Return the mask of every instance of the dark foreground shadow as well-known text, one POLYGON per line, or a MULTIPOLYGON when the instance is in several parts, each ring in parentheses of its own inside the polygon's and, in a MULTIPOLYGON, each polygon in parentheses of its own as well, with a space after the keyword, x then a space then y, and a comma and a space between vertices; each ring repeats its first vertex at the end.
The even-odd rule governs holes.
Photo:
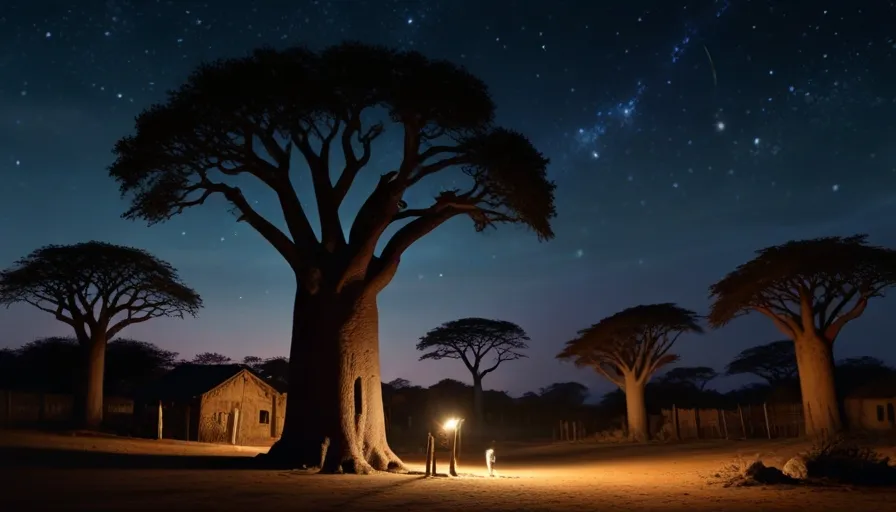
POLYGON ((264 469, 263 465, 253 457, 241 456, 163 455, 120 453, 93 451, 0 446, 0 469, 156 469, 211 470, 264 469))

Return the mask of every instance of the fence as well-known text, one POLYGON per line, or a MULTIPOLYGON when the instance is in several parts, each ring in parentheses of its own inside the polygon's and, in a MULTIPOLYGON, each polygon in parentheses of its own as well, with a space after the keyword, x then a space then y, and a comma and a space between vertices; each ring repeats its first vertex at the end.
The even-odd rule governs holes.
POLYGON ((804 434, 803 412, 801 404, 765 404, 739 406, 735 409, 681 409, 674 406, 671 410, 662 410, 663 422, 670 431, 671 436, 678 439, 709 439, 713 438, 740 439, 763 437, 769 438, 798 437, 804 434))
MULTIPOLYGON (((74 400, 73 395, 25 392, 6 390, 0 390, 0 426, 7 428, 46 425, 59 425, 69 423, 73 418, 73 410, 74 400)), ((117 427, 129 427, 132 421, 134 406, 133 401, 129 399, 116 397, 104 397, 104 421, 107 425, 117 427)))

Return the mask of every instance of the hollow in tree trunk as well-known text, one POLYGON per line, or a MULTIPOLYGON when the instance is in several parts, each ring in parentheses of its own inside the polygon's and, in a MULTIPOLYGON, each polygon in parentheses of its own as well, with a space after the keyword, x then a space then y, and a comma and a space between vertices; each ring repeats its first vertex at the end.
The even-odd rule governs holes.
POLYGON ((629 439, 636 442, 646 442, 649 438, 648 421, 645 400, 645 384, 631 375, 625 375, 625 381, 624 390, 626 401, 626 405, 628 432, 629 439))
POLYGON ((401 461, 389 448, 386 436, 381 386, 378 341, 378 314, 375 297, 356 295, 346 292, 339 296, 309 297, 299 290, 294 311, 293 332, 290 355, 289 391, 282 435, 268 453, 268 459, 275 466, 295 468, 317 468, 326 473, 368 473, 373 470, 403 469, 401 461))
POLYGON ((795 341, 795 347, 803 406, 804 418, 807 436, 819 437, 835 434, 843 430, 834 378, 834 361, 831 343, 813 334, 799 336, 795 341))
POLYGON ((75 410, 77 426, 86 429, 97 429, 102 425, 103 419, 104 379, 104 372, 106 341, 104 337, 97 337, 86 342, 82 342, 81 347, 84 355, 83 380, 75 410))

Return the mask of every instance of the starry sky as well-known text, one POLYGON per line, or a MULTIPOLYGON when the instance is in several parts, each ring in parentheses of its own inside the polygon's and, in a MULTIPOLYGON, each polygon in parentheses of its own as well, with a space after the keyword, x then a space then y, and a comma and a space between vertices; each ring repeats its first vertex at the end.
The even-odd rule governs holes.
MULTIPOLYGON (((214 350, 232 357, 287 355, 293 292, 289 267, 247 224, 237 224, 221 203, 193 210, 165 224, 150 227, 118 218, 127 207, 107 173, 113 142, 132 131, 134 116, 178 84, 202 60, 240 55, 260 45, 322 47, 348 39, 416 50, 464 65, 489 85, 498 107, 498 122, 526 133, 551 160, 550 173, 557 186, 556 240, 546 243, 513 226, 476 234, 468 219, 454 219, 407 251, 396 279, 380 296, 383 381, 401 377, 425 386, 445 377, 471 380, 459 361, 417 362, 416 339, 442 322, 473 315, 518 322, 532 336, 530 359, 508 363, 486 379, 485 386, 520 394, 558 381, 579 380, 599 395, 612 387, 593 374, 552 358, 579 329, 635 304, 671 301, 705 314, 708 286, 762 247, 798 238, 867 232, 874 243, 896 247, 896 2, 880 0, 703 0, 699 1, 453 0, 232 1, 4 0, 0 5, 0 266, 6 267, 38 246, 95 239, 144 248, 173 264, 206 301, 199 319, 154 321, 129 328, 122 334, 191 355, 214 350)), ((677 346, 683 364, 722 368, 738 351, 782 337, 764 318, 749 317, 705 336, 681 338, 677 346)), ((845 330, 835 348, 837 358, 870 354, 896 364, 896 347, 882 343, 896 327, 893 299, 882 299, 845 330)), ((67 326, 27 305, 0 311, 0 346, 17 346, 38 337, 69 334, 67 326)), ((392 128, 375 147, 370 173, 374 177, 398 160, 398 130, 392 128)), ((745 383, 730 377, 715 383, 722 390, 745 383)), ((439 183, 412 192, 423 198, 438 191, 439 183)))

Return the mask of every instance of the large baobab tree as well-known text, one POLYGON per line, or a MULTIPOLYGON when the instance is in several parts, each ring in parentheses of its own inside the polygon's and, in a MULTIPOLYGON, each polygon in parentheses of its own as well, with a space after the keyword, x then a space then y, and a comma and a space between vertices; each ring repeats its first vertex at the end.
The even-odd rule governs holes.
POLYGON ((51 314, 58 320, 71 326, 85 357, 84 391, 78 393, 77 419, 84 428, 96 428, 102 423, 104 370, 107 342, 128 326, 160 317, 182 317, 186 314, 195 316, 202 305, 199 295, 181 282, 175 269, 171 265, 140 249, 93 241, 66 246, 51 245, 37 249, 0 274, 0 304, 26 303, 51 314))
POLYGON ((794 342, 807 434, 811 436, 830 435, 843 429, 838 404, 834 376, 833 344, 845 325, 861 316, 871 299, 882 295, 884 289, 896 283, 896 251, 867 244, 865 234, 847 237, 831 237, 789 242, 759 250, 755 258, 741 265, 710 288, 713 303, 708 319, 714 327, 723 326, 738 316, 755 311, 767 316, 780 331, 794 342))
POLYGON ((456 359, 462 361, 473 378, 473 391, 474 417, 478 424, 484 419, 482 381, 485 376, 494 371, 504 362, 527 357, 521 352, 528 348, 529 337, 521 327, 511 322, 479 318, 465 318, 448 322, 427 332, 419 341, 415 349, 425 352, 419 360, 456 359))
POLYGON ((566 360, 572 360, 576 366, 591 368, 619 387, 625 393, 629 438, 635 441, 645 442, 649 437, 649 433, 645 398, 645 387, 651 376, 660 368, 677 360, 678 356, 668 352, 681 334, 688 332, 702 333, 697 314, 671 303, 633 306, 606 318, 579 333, 577 337, 566 343, 564 350, 556 357, 566 360))
POLYGON ((793 340, 780 340, 774 342, 749 348, 738 354, 726 367, 726 375, 752 374, 766 380, 770 386, 775 387, 794 378, 797 374, 797 365, 793 340))
POLYGON ((323 472, 365 472, 402 466, 388 445, 385 433, 379 363, 377 294, 392 281, 407 248, 452 218, 467 216, 478 231, 503 223, 528 226, 543 240, 553 236, 549 221, 555 216, 554 184, 547 179, 547 161, 522 134, 493 125, 495 107, 483 82, 460 67, 414 53, 348 42, 316 53, 303 48, 257 50, 247 57, 222 60, 200 66, 166 101, 138 115, 135 134, 118 141, 110 173, 132 204, 124 217, 158 223, 215 198, 228 202, 238 221, 248 224, 282 256, 292 270, 297 282, 290 353, 289 402, 282 436, 266 456, 270 463, 290 467, 320 467, 323 472), (394 130, 399 157, 382 174, 370 176, 372 160, 380 170, 388 161, 372 157, 387 129, 394 130), (417 205, 445 174, 442 184, 449 184, 430 201, 417 205), (342 216, 359 196, 363 196, 354 218, 342 216), (313 193, 314 200, 305 203, 297 192, 299 186, 313 193))

